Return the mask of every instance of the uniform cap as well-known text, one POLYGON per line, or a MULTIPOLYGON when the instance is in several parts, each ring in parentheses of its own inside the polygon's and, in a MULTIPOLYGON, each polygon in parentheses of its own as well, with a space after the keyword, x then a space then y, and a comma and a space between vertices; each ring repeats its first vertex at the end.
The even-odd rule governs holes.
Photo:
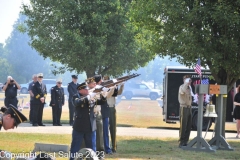
POLYGON ((103 78, 103 80, 109 80, 111 78, 107 75, 106 74, 103 78))
POLYGON ((189 75, 184 75, 183 78, 183 80, 187 78, 191 78, 191 76, 189 75))
POLYGON ((95 78, 93 77, 91 77, 87 79, 86 78, 86 82, 89 84, 93 82, 95 82, 95 78))
POLYGON ((78 75, 72 75, 72 78, 77 79, 78 79, 78 75))
POLYGON ((43 78, 43 73, 39 73, 38 72, 37 77, 42 78, 43 78))
POLYGON ((61 82, 62 84, 62 78, 61 80, 60 78, 55 81, 57 82, 61 82))
POLYGON ((97 83, 102 79, 101 75, 95 75, 94 78, 96 83, 97 83))
POLYGON ((77 86, 78 91, 79 90, 84 89, 88 89, 87 86, 86 82, 84 82, 80 84, 77 86))
POLYGON ((14 124, 16 127, 21 123, 28 120, 27 119, 16 107, 14 107, 11 103, 10 106, 7 110, 6 112, 11 115, 11 117, 15 119, 15 124, 14 124))

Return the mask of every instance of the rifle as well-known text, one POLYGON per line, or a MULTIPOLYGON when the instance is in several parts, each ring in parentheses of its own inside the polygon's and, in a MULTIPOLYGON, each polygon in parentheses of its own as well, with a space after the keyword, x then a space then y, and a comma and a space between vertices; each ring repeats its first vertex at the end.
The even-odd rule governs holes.
POLYGON ((111 84, 115 82, 122 81, 126 81, 130 79, 134 78, 140 75, 141 74, 135 74, 134 72, 134 74, 126 76, 120 77, 116 79, 108 80, 101 83, 101 85, 106 87, 108 84, 111 84))

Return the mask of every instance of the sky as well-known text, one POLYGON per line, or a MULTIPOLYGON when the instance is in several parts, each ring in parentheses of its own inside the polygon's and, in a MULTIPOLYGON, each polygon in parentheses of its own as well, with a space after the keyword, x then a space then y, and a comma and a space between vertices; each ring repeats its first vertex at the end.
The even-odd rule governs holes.
POLYGON ((20 10, 21 10, 20 7, 23 1, 24 4, 29 4, 29 0, 0 0, 0 43, 4 43, 5 45, 5 40, 9 37, 13 29, 13 27, 12 27, 14 23, 18 18, 20 10))

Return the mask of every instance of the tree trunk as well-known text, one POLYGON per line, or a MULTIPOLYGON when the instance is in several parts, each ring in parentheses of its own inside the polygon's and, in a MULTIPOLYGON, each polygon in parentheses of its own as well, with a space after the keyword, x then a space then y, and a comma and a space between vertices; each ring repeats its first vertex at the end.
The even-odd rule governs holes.
POLYGON ((227 98, 224 94, 223 98, 223 102, 222 106, 223 104, 222 117, 222 135, 225 139, 225 129, 226 115, 227 100, 227 98))

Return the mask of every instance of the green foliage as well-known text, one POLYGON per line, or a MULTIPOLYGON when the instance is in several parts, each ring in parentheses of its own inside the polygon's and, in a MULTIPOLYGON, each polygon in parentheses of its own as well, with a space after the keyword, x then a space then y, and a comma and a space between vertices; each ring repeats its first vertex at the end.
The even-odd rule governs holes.
POLYGON ((45 0, 41 1, 30 0, 31 2, 31 6, 23 5, 23 14, 28 16, 26 23, 28 27, 27 32, 31 39, 30 45, 38 51, 42 55, 49 58, 54 61, 57 61, 63 64, 65 68, 71 71, 75 70, 79 73, 86 71, 88 77, 93 75, 96 73, 100 74, 119 75, 145 65, 150 60, 156 55, 152 54, 138 42, 134 40, 137 35, 141 31, 131 24, 128 15, 130 4, 128 0, 121 1, 119 0, 98 0, 94 1, 81 0, 83 1, 73 0, 64 1, 60 0, 50 1, 45 0))
POLYGON ((187 66, 191 67, 195 66, 198 57, 201 57, 201 65, 209 67, 214 78, 218 84, 228 85, 229 91, 231 87, 240 76, 240 52, 239 54, 240 46, 240 34, 239 30, 240 26, 240 19, 239 15, 240 11, 240 0, 233 1, 221 0, 223 1, 211 0, 200 1, 194 0, 147 0, 135 0, 132 4, 132 13, 131 11, 132 21, 138 26, 146 29, 153 33, 152 41, 149 46, 149 48, 152 52, 157 53, 161 56, 169 55, 171 57, 177 57, 179 62, 187 66))

